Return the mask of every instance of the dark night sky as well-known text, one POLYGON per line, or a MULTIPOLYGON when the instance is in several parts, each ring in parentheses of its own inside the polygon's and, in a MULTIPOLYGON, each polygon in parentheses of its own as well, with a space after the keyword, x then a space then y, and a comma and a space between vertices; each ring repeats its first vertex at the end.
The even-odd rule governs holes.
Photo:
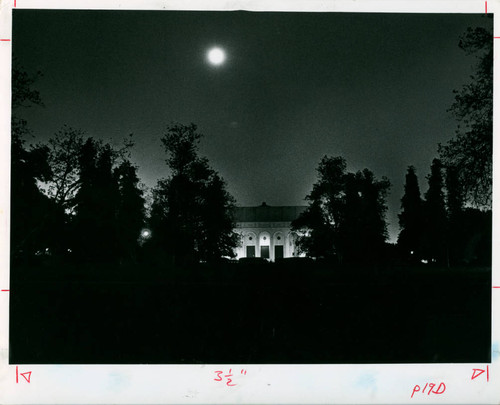
POLYGON ((388 199, 390 230, 393 241, 398 229, 397 219, 407 165, 416 165, 422 192, 427 190, 425 179, 439 142, 444 143, 453 136, 456 123, 447 111, 453 100, 453 89, 457 89, 468 80, 474 60, 458 48, 459 36, 470 26, 492 27, 492 20, 482 15, 436 14, 262 13, 239 12, 98 11, 14 10, 13 35, 13 54, 28 72, 42 71, 44 75, 36 84, 46 106, 31 108, 23 113, 34 133, 36 142, 46 140, 65 124, 83 130, 89 135, 118 143, 131 132, 136 142, 133 156, 143 182, 151 188, 159 178, 168 176, 160 138, 169 122, 196 123, 204 135, 201 151, 226 180, 239 205, 257 205, 264 201, 271 205, 302 205, 316 178, 315 169, 322 155, 345 156, 350 171, 368 168, 378 177, 387 176, 393 185, 388 199), (226 64, 216 67, 207 64, 205 52, 214 45, 224 48, 227 54, 226 64))

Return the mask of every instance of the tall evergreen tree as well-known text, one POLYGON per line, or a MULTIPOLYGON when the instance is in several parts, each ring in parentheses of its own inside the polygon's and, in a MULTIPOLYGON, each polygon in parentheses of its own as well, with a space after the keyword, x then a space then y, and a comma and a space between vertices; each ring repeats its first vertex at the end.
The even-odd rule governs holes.
POLYGON ((446 204, 448 219, 448 232, 447 236, 448 248, 448 259, 450 264, 455 264, 461 260, 463 253, 464 243, 468 236, 464 234, 464 195, 460 182, 458 169, 454 166, 448 166, 445 171, 446 175, 445 179, 446 187, 446 204))
POLYGON ((428 177, 428 190, 425 194, 424 213, 424 231, 423 235, 424 255, 429 259, 438 263, 445 264, 447 255, 447 244, 446 240, 447 234, 447 216, 443 188, 442 164, 439 159, 434 159, 431 166, 431 173, 428 177))
POLYGON ((408 259, 412 259, 416 260, 420 258, 422 246, 422 239, 423 203, 421 197, 416 171, 413 166, 408 166, 407 173, 405 179, 404 194, 401 200, 401 212, 398 216, 399 220, 400 230, 397 243, 403 254, 408 259))

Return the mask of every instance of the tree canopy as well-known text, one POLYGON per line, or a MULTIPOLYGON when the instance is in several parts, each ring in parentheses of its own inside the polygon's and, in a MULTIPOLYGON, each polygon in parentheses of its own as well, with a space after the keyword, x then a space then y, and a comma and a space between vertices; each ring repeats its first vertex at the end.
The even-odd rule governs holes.
POLYGON ((471 77, 471 81, 455 92, 455 100, 450 109, 451 112, 459 122, 455 137, 445 145, 440 145, 439 150, 441 159, 445 166, 454 166, 466 200, 473 205, 479 207, 491 207, 492 186, 493 128, 492 124, 493 110, 493 34, 484 28, 469 28, 460 40, 459 45, 467 54, 475 56, 477 61, 475 68, 475 72, 471 77))
POLYGON ((341 157, 332 157, 324 156, 317 169, 318 179, 311 192, 306 198, 309 203, 308 207, 292 224, 292 229, 298 234, 297 245, 300 251, 314 257, 336 257, 339 262, 359 262, 364 260, 375 261, 379 259, 383 253, 385 241, 387 237, 387 226, 385 220, 386 205, 385 200, 390 184, 387 179, 377 180, 372 172, 367 169, 353 173, 346 172, 346 160, 341 157))
POLYGON ((227 192, 225 182, 217 172, 210 167, 208 160, 198 155, 198 145, 202 136, 195 125, 171 124, 161 139, 167 156, 166 162, 172 173, 170 177, 159 181, 153 193, 151 220, 154 236, 151 243, 168 252, 178 264, 193 261, 211 261, 226 257, 234 257, 234 249, 238 243, 238 238, 234 230, 233 210, 235 203, 234 198, 227 192))
POLYGON ((12 139, 11 158, 11 257, 15 260, 21 256, 32 255, 45 250, 52 246, 51 240, 53 235, 51 231, 57 228, 56 222, 60 219, 55 207, 47 197, 40 191, 38 184, 51 180, 53 174, 47 159, 49 151, 47 146, 41 145, 26 147, 24 138, 30 134, 27 122, 18 115, 23 108, 42 104, 39 92, 32 87, 37 77, 31 77, 22 69, 14 63, 12 74, 12 108, 11 135, 12 139))

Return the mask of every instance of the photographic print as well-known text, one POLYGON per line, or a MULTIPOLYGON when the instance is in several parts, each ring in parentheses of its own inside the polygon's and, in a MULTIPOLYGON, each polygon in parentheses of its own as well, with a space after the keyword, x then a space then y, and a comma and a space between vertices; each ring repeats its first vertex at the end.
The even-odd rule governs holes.
MULTIPOLYGON (((14 364, 210 364, 275 365, 449 363, 491 362, 493 63, 493 14, 437 13, 185 11, 14 9, 12 19, 12 64, 10 290, 9 363, 14 364)), ((226 382, 226 373, 245 379, 243 366, 218 376, 226 382)))

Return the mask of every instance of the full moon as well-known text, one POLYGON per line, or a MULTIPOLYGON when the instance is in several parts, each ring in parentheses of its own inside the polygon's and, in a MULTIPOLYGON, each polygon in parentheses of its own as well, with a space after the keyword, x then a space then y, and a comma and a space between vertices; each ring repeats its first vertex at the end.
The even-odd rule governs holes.
POLYGON ((220 48, 213 48, 208 51, 207 56, 209 62, 213 65, 220 65, 225 61, 226 57, 224 50, 220 48))

